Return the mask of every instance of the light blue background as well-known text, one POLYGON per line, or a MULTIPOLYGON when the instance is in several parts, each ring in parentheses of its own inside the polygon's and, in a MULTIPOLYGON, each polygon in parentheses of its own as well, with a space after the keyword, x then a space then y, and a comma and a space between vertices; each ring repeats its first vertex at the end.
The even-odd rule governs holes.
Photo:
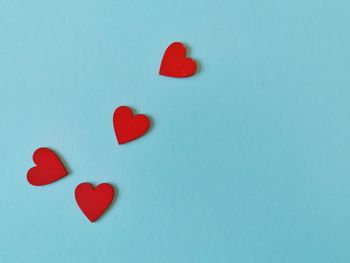
POLYGON ((35 1, 1 0, 0 5, 0 127, 1 142, 0 169, 0 263, 113 262, 171 262, 304 263, 350 263, 350 72, 350 5, 348 0, 283 0, 167 1, 163 0, 141 1, 35 1), (111 182, 119 189, 119 195, 112 208, 95 225, 88 222, 74 202, 75 185, 85 181, 96 183, 111 182), (33 187, 26 182, 26 172, 33 165, 31 157, 34 150, 41 146, 52 147, 63 156, 72 173, 67 178, 46 187, 33 187), (130 105, 138 112, 150 115, 155 123, 153 129, 140 140, 121 146, 117 144, 112 126, 112 113, 120 105, 130 105), (191 47, 191 56, 199 60, 202 68, 196 76, 186 79, 175 79, 158 76, 158 68, 165 48, 173 41, 182 41, 191 47))

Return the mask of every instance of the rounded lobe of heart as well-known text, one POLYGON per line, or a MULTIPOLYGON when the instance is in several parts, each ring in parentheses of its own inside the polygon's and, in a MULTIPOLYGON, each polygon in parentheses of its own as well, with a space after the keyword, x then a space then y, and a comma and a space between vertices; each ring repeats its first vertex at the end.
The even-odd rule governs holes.
POLYGON ((159 72, 159 74, 170 77, 183 78, 189 77, 195 74, 197 68, 195 60, 190 58, 186 58, 186 49, 185 45, 179 42, 174 42, 167 48, 163 56, 159 72))
POLYGON ((124 144, 136 139, 140 137, 146 133, 150 127, 150 123, 149 118, 145 115, 141 114, 133 115, 132 111, 129 107, 125 106, 119 106, 115 111, 113 117, 113 123, 116 136, 117 140, 119 144, 124 144))
POLYGON ((103 183, 94 188, 92 184, 86 182, 78 185, 75 190, 75 198, 79 207, 85 215, 92 223, 96 221, 99 217, 103 215, 103 214, 111 204, 113 200, 114 196, 114 190, 113 186, 107 183, 103 183))
POLYGON ((49 184, 58 180, 68 175, 68 172, 61 160, 54 151, 50 149, 45 147, 41 147, 36 150, 33 155, 33 161, 36 165, 28 170, 27 175, 27 179, 29 183, 35 186, 40 186, 49 184))

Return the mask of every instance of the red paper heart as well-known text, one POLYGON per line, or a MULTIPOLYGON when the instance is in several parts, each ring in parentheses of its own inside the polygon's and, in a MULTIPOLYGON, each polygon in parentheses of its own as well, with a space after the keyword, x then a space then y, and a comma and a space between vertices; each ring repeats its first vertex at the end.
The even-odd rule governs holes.
POLYGON ((145 115, 141 114, 133 115, 132 111, 129 107, 125 106, 121 106, 116 109, 114 113, 113 120, 114 128, 118 143, 120 144, 124 144, 138 138, 146 133, 150 126, 149 118, 145 115))
POLYGON ((33 155, 33 160, 36 165, 37 166, 30 168, 27 174, 27 179, 29 183, 35 186, 40 186, 44 185, 49 184, 62 178, 69 174, 63 163, 53 150, 43 147, 36 150, 33 155))
POLYGON ((186 49, 185 45, 179 42, 174 42, 167 48, 163 56, 160 68, 159 74, 162 75, 171 77, 182 78, 189 77, 195 74, 196 70, 196 62, 190 58, 186 58, 186 49))
POLYGON ((91 222, 95 222, 107 209, 111 204, 113 200, 114 196, 114 190, 113 186, 107 183, 103 183, 99 185, 94 189, 93 185, 89 183, 85 182, 78 185, 75 190, 75 198, 79 207, 85 215, 91 222))

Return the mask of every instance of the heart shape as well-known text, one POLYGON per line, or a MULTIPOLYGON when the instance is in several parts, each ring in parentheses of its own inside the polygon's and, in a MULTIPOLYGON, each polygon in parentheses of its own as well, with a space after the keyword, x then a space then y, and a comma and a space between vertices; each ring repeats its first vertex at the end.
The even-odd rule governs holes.
POLYGON ((179 42, 174 42, 167 48, 163 56, 160 68, 159 74, 161 75, 178 78, 182 78, 189 77, 195 74, 196 70, 196 62, 190 58, 186 58, 186 49, 185 45, 179 42))
POLYGON ((33 155, 33 162, 37 165, 28 170, 27 179, 29 183, 35 186, 40 186, 49 184, 58 180, 68 175, 68 172, 61 160, 54 151, 48 148, 42 147, 36 150, 33 155))
POLYGON ((94 188, 92 184, 86 182, 78 185, 75 190, 75 198, 79 207, 85 215, 92 223, 96 221, 107 209, 111 204, 113 200, 114 196, 114 190, 113 186, 107 183, 103 183, 94 188))
POLYGON ((129 142, 140 137, 146 133, 150 126, 150 122, 149 118, 145 115, 141 114, 133 115, 132 109, 126 106, 119 106, 115 111, 113 117, 113 123, 116 136, 117 140, 119 144, 124 144, 129 142))

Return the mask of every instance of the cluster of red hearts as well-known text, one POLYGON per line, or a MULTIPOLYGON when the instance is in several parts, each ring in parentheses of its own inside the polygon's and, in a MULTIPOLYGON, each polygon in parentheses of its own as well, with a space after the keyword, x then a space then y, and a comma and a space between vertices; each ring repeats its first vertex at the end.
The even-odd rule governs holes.
MULTIPOLYGON (((91 222, 95 222, 107 209, 112 203, 115 195, 115 191, 112 185, 108 183, 101 183, 96 188, 91 184, 87 182, 83 182, 76 187, 75 192, 75 198, 79 207, 85 215, 91 222)), ((42 147, 36 150, 33 155, 33 161, 36 165, 28 170, 27 179, 30 184, 36 186, 43 186, 54 182, 68 175, 68 171, 60 157, 51 149, 42 147)), ((125 144, 138 138, 145 134, 148 130, 150 126, 150 120, 146 115, 140 114, 134 115, 131 109, 126 106, 120 106, 115 111, 113 117, 113 125, 117 140, 119 144, 125 144)), ((190 77, 196 73, 196 62, 192 59, 186 57, 186 46, 179 42, 174 42, 165 51, 160 67, 159 74, 164 76, 180 78, 190 77)))

